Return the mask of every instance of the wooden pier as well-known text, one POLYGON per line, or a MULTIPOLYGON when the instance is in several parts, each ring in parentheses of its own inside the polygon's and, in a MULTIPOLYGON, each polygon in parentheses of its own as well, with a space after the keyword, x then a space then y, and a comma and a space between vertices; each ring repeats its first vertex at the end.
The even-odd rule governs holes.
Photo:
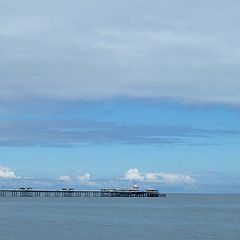
POLYGON ((90 190, 75 190, 71 189, 53 190, 34 190, 30 188, 21 188, 16 190, 10 189, 1 189, 0 192, 0 197, 49 197, 54 198, 52 197, 59 198, 67 198, 94 197, 166 197, 166 194, 162 193, 161 193, 157 190, 136 191, 130 190, 112 189, 90 190))

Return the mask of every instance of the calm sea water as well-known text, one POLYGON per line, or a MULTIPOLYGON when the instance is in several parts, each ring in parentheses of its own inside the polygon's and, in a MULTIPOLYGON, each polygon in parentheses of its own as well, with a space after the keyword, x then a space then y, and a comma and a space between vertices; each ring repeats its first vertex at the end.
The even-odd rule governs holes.
POLYGON ((110 239, 118 240, 127 239, 133 240, 138 239, 188 240, 192 239, 223 240, 236 240, 240 238, 240 195, 186 195, 168 195, 167 199, 155 198, 150 199, 136 198, 79 198, 74 199, 22 198, 0 198, 0 240, 32 240, 45 239, 57 240, 61 239, 74 240, 79 239, 83 240, 110 239))

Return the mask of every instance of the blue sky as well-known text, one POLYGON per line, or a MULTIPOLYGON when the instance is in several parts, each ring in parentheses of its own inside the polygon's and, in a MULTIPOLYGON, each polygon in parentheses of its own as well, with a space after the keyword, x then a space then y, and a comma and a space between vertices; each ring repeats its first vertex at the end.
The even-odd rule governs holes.
POLYGON ((239 1, 224 2, 226 1, 154 1, 138 0, 114 2, 109 0, 95 1, 49 1, 33 2, 21 0, 11 2, 0 0, 0 178, 1 186, 18 187, 24 185, 39 187, 49 187, 68 186, 96 188, 104 186, 125 186, 136 182, 143 187, 155 187, 168 192, 239 192, 240 182, 239 159, 240 128, 239 67, 240 35, 238 31, 239 13, 239 1))

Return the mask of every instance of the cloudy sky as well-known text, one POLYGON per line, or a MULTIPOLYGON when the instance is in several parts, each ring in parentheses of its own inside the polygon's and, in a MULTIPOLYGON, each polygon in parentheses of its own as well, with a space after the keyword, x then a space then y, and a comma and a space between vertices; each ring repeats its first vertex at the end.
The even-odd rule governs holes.
POLYGON ((20 0, 0 0, 0 185, 16 187, 26 185, 41 187, 69 186, 98 188, 104 186, 126 186, 135 182, 144 187, 156 187, 162 190, 172 192, 240 192, 240 55, 240 34, 238 27, 240 20, 240 2, 236 0, 225 1, 221 0, 182 1, 174 0, 91 0, 87 1, 71 0, 44 0, 40 1, 20 0))

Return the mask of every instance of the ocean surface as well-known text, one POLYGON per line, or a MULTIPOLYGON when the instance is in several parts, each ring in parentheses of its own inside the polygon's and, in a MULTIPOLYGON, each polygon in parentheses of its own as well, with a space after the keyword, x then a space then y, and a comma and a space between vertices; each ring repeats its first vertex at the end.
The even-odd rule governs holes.
POLYGON ((79 239, 84 240, 108 239, 120 240, 124 239, 137 240, 145 239, 178 240, 202 239, 211 240, 235 240, 240 239, 240 195, 205 195, 173 194, 164 198, 51 198, 0 198, 0 240, 47 240, 45 239, 58 240, 62 239, 71 240, 75 240, 79 239))

